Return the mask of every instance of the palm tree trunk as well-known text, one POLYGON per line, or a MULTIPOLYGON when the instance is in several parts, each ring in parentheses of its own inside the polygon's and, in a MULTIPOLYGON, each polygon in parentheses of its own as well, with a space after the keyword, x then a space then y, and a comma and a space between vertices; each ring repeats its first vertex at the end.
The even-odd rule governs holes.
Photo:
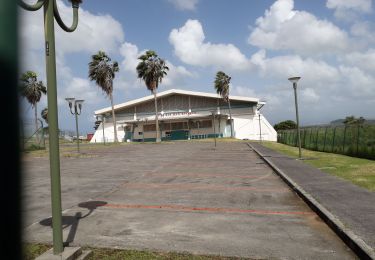
POLYGON ((37 117, 38 119, 37 110, 37 105, 35 102, 34 108, 35 116, 35 120, 34 118, 35 122, 35 134, 37 143, 39 144, 38 128, 38 122, 37 117))
POLYGON ((114 142, 118 142, 117 134, 117 130, 116 119, 114 109, 113 98, 112 91, 110 94, 110 98, 112 110, 113 125, 114 127, 114 142))
POLYGON ((156 92, 156 88, 153 88, 152 93, 153 91, 154 96, 155 108, 155 112, 156 128, 156 142, 161 142, 160 136, 159 135, 159 131, 158 116, 157 99, 156 92))
POLYGON ((234 138, 234 129, 232 117, 231 110, 230 100, 228 96, 228 105, 230 118, 231 128, 231 138, 234 138))

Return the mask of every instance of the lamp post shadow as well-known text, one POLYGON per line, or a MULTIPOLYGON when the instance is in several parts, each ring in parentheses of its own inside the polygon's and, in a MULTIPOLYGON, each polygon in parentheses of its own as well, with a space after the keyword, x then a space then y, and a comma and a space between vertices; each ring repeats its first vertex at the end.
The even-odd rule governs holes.
MULTIPOLYGON (((91 215, 93 211, 99 207, 103 206, 107 204, 107 202, 101 201, 88 201, 86 202, 82 202, 78 204, 79 207, 88 209, 89 210, 84 216, 80 211, 76 212, 74 216, 62 216, 62 228, 63 230, 69 227, 70 227, 70 229, 67 237, 65 242, 63 242, 63 247, 69 246, 69 244, 73 242, 77 231, 80 220, 87 217, 91 215)), ((50 226, 52 229, 52 217, 50 217, 40 221, 39 224, 43 225, 44 226, 50 226)))

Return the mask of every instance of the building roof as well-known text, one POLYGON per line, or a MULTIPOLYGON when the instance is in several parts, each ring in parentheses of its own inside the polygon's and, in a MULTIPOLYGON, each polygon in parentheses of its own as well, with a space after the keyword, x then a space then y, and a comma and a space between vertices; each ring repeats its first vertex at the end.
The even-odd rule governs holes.
MULTIPOLYGON (((164 97, 170 95, 177 94, 194 96, 198 96, 216 98, 221 98, 218 94, 210 93, 203 92, 191 91, 176 89, 171 89, 158 93, 157 92, 157 97, 164 97)), ((149 101, 154 99, 154 95, 150 95, 141 98, 132 100, 124 103, 119 104, 114 106, 114 111, 126 108, 131 106, 149 101)), ((241 101, 256 103, 260 103, 258 98, 247 97, 241 96, 235 96, 231 95, 229 96, 230 100, 241 101)), ((102 114, 109 112, 111 112, 111 107, 105 107, 107 108, 100 109, 95 111, 95 115, 102 114)))

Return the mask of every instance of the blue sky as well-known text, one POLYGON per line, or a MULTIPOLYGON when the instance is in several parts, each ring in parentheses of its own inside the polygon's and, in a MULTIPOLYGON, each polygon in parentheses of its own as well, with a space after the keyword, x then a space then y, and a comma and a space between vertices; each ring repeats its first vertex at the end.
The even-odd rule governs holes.
MULTIPOLYGON (((233 1, 225 0, 87 0, 81 5, 78 29, 72 33, 67 33, 56 27, 57 60, 59 111, 60 129, 75 129, 74 118, 69 113, 65 97, 73 97, 86 100, 79 121, 83 134, 93 132, 94 110, 109 106, 109 101, 97 86, 87 78, 88 63, 91 55, 100 50, 104 50, 120 64, 120 72, 116 75, 114 90, 115 103, 120 103, 150 94, 143 83, 136 78, 135 69, 138 56, 148 49, 153 49, 168 62, 171 71, 160 86, 159 91, 175 88, 208 92, 214 92, 213 82, 216 71, 221 70, 232 76, 231 94, 257 97, 268 102, 262 111, 272 124, 295 117, 292 87, 286 78, 293 76, 302 76, 298 86, 301 122, 305 125, 324 123, 350 115, 375 118, 375 24, 373 0, 237 0, 233 1)), ((45 82, 45 72, 42 11, 30 12, 20 10, 21 30, 20 37, 22 49, 21 56, 22 70, 34 70, 39 74, 39 78, 45 82)), ((71 10, 68 1, 58 0, 59 9, 66 22, 71 23, 71 10)), ((26 119, 33 117, 32 108, 25 102, 22 111, 26 119)), ((39 111, 46 106, 46 97, 39 103, 39 111)))

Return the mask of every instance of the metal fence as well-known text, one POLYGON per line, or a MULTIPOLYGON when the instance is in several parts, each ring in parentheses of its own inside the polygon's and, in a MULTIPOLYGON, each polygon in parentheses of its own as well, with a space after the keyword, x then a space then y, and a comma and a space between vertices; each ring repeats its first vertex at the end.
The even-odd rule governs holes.
MULTIPOLYGON (((35 131, 35 123, 33 119, 23 119, 22 122, 20 131, 21 141, 21 150, 26 151, 44 149, 46 148, 46 142, 48 145, 48 137, 49 139, 48 129, 41 119, 38 119, 38 127, 35 131)), ((59 137, 60 141, 74 142, 74 136, 75 132, 68 130, 59 130, 59 137)))
MULTIPOLYGON (((301 146, 306 149, 318 151, 336 153, 357 157, 371 159, 375 160, 375 125, 368 125, 352 124, 354 125, 340 126, 334 126, 307 127, 301 128, 301 146)), ((298 146, 297 129, 292 130, 283 130, 278 132, 278 142, 281 143, 293 146, 298 146)))

